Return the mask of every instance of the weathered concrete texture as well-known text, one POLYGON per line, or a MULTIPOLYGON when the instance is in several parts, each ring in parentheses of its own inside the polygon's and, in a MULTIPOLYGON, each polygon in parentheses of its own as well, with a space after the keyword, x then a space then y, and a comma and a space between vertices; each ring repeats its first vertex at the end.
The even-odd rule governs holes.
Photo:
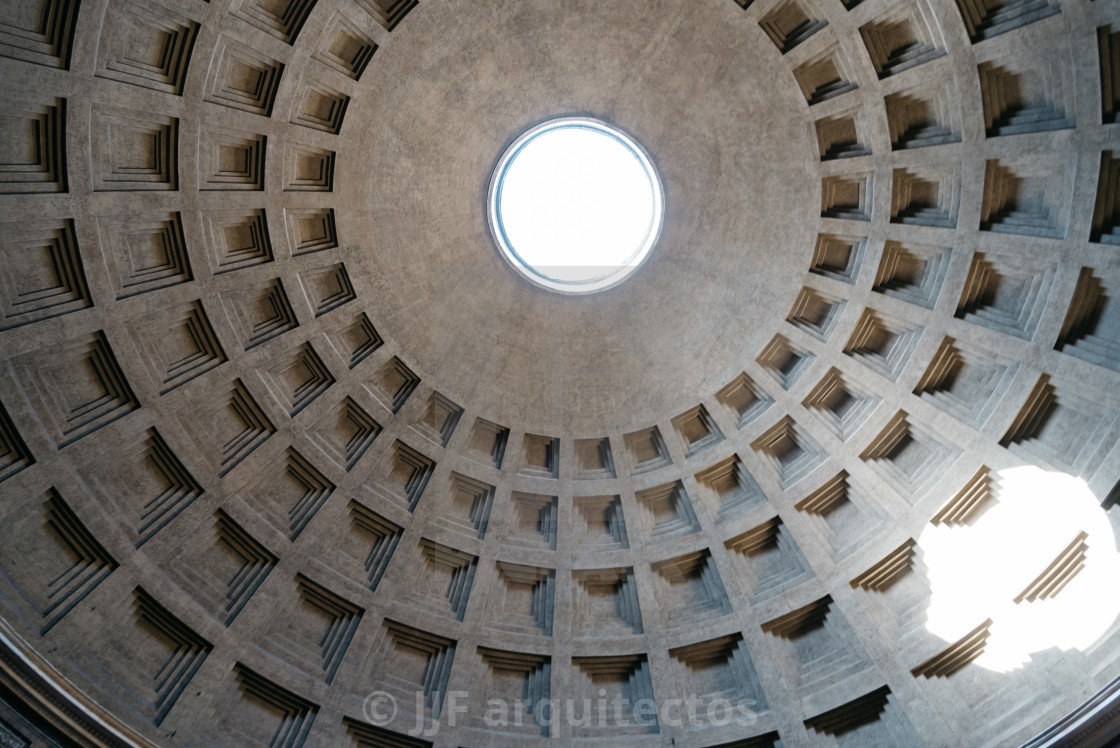
MULTIPOLYGON (((1085 650, 1047 648, 1007 674, 987 670, 980 659, 1000 628, 983 609, 950 636, 927 630, 934 572, 918 541, 930 527, 966 527, 1005 496, 1000 471, 1026 464, 1081 477, 1120 528, 1120 335, 1117 190, 1120 21, 1114 1, 876 0, 9 0, 0 11, 0 685, 63 695, 106 724, 56 728, 108 745, 110 729, 156 745, 408 745, 418 720, 436 746, 567 744, 591 737, 611 745, 1020 745, 1090 699, 1120 673, 1120 622, 1085 650), (665 186, 667 215, 661 241, 635 277, 602 294, 570 298, 532 287, 501 259, 486 229, 485 200, 492 167, 508 144, 531 125, 562 114, 598 117, 633 135, 652 155, 665 186), (747 724, 677 724, 674 700, 691 700, 702 716, 723 702, 754 714, 747 724), (557 700, 551 727, 531 713, 486 721, 488 699, 557 700), (616 722, 614 698, 668 707, 655 727, 616 722), (608 725, 569 722, 567 701, 604 698, 608 725), (397 719, 373 728, 375 692, 397 699, 397 719)), ((1066 587, 1113 537, 1065 536, 1024 587, 1022 606, 1066 587)), ((1010 555, 994 543, 977 577, 1010 555)), ((4 718, 29 740, 35 728, 4 718)))
POLYGON ((811 131, 804 118, 804 103, 788 71, 774 64, 760 29, 744 25, 734 4, 703 3, 694 8, 673 2, 611 2, 559 7, 549 3, 508 3, 485 7, 433 3, 417 10, 381 60, 384 72, 353 105, 349 162, 363 167, 340 171, 340 186, 354 203, 351 219, 367 226, 377 272, 359 274, 387 332, 408 342, 411 355, 450 391, 501 419, 552 432, 593 432, 644 424, 642 414, 678 412, 692 405, 691 392, 715 390, 734 374, 744 351, 759 347, 773 323, 768 310, 789 305, 813 238, 819 185, 811 131), (666 190, 666 227, 651 259, 623 288, 576 300, 538 290, 495 261, 483 206, 493 164, 509 142, 541 119, 584 112, 617 125, 640 141, 654 157, 666 190))

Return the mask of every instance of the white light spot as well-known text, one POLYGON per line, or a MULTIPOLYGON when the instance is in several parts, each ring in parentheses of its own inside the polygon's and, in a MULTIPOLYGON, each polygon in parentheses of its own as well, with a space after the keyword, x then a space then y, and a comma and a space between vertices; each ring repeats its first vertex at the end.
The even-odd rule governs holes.
POLYGON ((490 190, 489 217, 492 231, 507 260, 534 283, 558 292, 588 293, 612 287, 633 273, 648 255, 659 235, 664 210, 661 185, 646 154, 630 138, 598 121, 586 119, 562 119, 541 124, 524 134, 505 152, 495 171, 490 190))
POLYGON ((976 664, 1001 673, 1017 668, 1029 660, 1031 654, 1050 648, 1087 650, 1108 631, 1120 613, 1120 596, 1116 595, 1116 580, 1120 575, 1120 556, 1108 517, 1084 481, 1072 476, 1029 466, 1000 471, 999 502, 969 526, 930 525, 919 540, 931 584, 932 598, 927 615, 927 629, 948 642, 956 641, 990 617, 990 638, 976 664), (1086 533, 1084 566, 1055 596, 1016 603, 1016 599, 1055 559, 1081 533, 1086 533))

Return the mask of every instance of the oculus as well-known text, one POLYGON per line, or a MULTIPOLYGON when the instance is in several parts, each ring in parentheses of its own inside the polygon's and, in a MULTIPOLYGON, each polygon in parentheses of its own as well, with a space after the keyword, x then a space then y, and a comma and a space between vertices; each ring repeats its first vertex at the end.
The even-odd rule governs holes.
POLYGON ((631 276, 649 256, 663 227, 664 189, 648 155, 633 139, 606 123, 588 118, 559 118, 540 123, 517 138, 502 155, 494 171, 488 194, 488 219, 493 236, 505 260, 533 284, 565 294, 588 294, 612 288, 631 276))

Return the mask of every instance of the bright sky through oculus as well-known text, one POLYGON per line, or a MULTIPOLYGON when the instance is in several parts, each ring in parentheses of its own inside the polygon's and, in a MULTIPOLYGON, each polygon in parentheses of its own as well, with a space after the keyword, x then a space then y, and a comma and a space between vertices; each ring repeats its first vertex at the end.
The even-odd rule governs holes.
POLYGON ((499 162, 491 185, 489 212, 491 227, 507 260, 533 282, 556 291, 579 294, 603 290, 623 281, 646 259, 661 229, 663 201, 660 183, 648 158, 632 140, 601 122, 585 119, 561 119, 538 125, 516 141, 499 162))

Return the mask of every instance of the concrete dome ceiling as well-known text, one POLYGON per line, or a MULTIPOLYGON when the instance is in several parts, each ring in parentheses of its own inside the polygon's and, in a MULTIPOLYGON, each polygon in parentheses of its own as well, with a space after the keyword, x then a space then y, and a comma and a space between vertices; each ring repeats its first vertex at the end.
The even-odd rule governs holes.
POLYGON ((763 346, 771 309, 791 304, 801 271, 768 260, 778 248, 796 248, 804 264, 813 242, 818 184, 814 137, 804 120, 805 102, 787 69, 761 63, 765 36, 757 27, 742 29, 719 3, 691 10, 676 3, 595 3, 576 12, 524 3, 486 9, 460 6, 419 11, 384 58, 391 72, 354 103, 353 153, 342 160, 364 165, 339 178, 359 210, 351 218, 366 225, 377 273, 360 274, 372 282, 367 294, 386 333, 407 341, 417 366, 432 371, 442 387, 496 417, 550 433, 602 433, 612 429, 640 427, 659 415, 688 409, 698 391, 714 391, 736 374, 744 351, 763 346), (573 299, 535 289, 499 263, 482 209, 493 166, 510 141, 543 119, 574 113, 592 115, 621 127, 651 151, 665 185, 668 216, 652 262, 622 287, 596 297, 573 299), (805 220, 779 224, 771 217, 801 212, 805 220))
POLYGON ((1120 516, 1120 187, 1120 13, 1114 0, 604 0, 596 3, 518 0, 14 0, 0 5, 0 538, 0 745, 72 740, 94 745, 517 745, 597 739, 611 745, 1046 745, 1064 737, 1094 746, 1114 727, 1120 640, 1113 567, 1120 516), (486 227, 485 196, 495 161, 525 129, 558 116, 591 116, 621 128, 651 153, 665 187, 666 222, 655 252, 631 279, 601 294, 571 298, 531 286, 501 259, 486 227), (658 716, 578 721, 584 701, 652 701, 658 716), (1058 615, 1067 634, 1023 644, 1031 613, 1058 615), (999 577, 1011 592, 989 605, 970 585, 999 577), (524 702, 521 716, 486 712, 493 699, 524 702), (674 709, 692 699, 700 715, 691 722, 674 709))

